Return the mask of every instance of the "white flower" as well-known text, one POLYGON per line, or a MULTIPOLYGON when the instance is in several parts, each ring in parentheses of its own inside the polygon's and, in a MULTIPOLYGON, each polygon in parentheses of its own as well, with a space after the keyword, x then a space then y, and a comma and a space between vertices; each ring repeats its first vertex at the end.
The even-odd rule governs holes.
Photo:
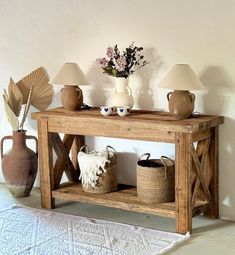
POLYGON ((115 65, 116 69, 120 72, 124 71, 127 63, 126 60, 125 56, 121 55, 123 56, 121 56, 116 60, 116 64, 115 65))
POLYGON ((96 60, 96 64, 97 64, 104 68, 105 67, 108 65, 108 60, 105 58, 99 58, 97 59, 96 60))

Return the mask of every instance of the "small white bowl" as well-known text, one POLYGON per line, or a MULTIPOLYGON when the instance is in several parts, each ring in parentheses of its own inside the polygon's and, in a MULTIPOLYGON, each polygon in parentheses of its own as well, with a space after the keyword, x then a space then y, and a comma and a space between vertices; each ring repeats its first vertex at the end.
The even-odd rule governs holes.
POLYGON ((128 106, 123 106, 121 107, 117 107, 117 111, 118 115, 122 117, 128 115, 130 112, 131 108, 128 106))
POLYGON ((103 116, 107 116, 112 114, 113 112, 113 107, 107 106, 102 106, 100 107, 101 111, 100 111, 103 116))

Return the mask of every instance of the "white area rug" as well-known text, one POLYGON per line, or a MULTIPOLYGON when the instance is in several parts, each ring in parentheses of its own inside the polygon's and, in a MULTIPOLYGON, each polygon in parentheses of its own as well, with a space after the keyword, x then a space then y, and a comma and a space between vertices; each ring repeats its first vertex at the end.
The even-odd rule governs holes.
POLYGON ((25 207, 16 206, 0 211, 0 255, 39 255, 92 255, 150 255, 161 254, 167 251, 179 243, 189 238, 189 235, 183 235, 128 225, 100 220, 93 219, 77 216, 68 215, 25 207))

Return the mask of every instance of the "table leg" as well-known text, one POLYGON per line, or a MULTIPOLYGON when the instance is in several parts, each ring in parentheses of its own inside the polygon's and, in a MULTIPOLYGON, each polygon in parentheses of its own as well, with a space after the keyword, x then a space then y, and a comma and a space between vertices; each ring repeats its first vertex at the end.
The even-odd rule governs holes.
POLYGON ((39 156, 40 178, 41 200, 41 207, 51 209, 55 207, 55 201, 53 197, 52 199, 52 192, 54 184, 53 177, 53 162, 52 149, 50 139, 50 134, 48 131, 48 124, 47 120, 42 120, 38 121, 38 128, 39 150, 39 156))
POLYGON ((84 136, 78 135, 76 135, 74 140, 73 143, 71 152, 72 160, 74 166, 77 172, 78 170, 79 172, 80 175, 80 171, 78 163, 78 154, 80 150, 80 149, 85 143, 84 136))
POLYGON ((210 171, 212 177, 211 178, 209 187, 211 195, 212 203, 211 207, 203 214, 206 215, 212 218, 218 218, 219 216, 219 200, 218 181, 218 126, 215 127, 211 129, 211 133, 212 133, 210 146, 209 151, 209 173, 210 171))
POLYGON ((175 155, 175 174, 176 180, 175 184, 176 190, 175 200, 176 208, 176 232, 184 234, 192 230, 192 202, 190 174, 192 165, 191 147, 192 145, 192 135, 184 133, 176 133, 175 155))

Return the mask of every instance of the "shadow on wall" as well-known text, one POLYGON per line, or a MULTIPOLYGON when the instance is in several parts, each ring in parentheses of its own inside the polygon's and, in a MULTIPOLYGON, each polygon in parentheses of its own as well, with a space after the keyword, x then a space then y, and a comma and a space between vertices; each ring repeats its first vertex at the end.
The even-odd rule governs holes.
POLYGON ((153 92, 150 86, 151 80, 157 77, 157 73, 159 72, 159 68, 161 67, 163 63, 154 48, 149 48, 151 49, 145 49, 143 54, 145 58, 149 63, 138 71, 137 71, 136 75, 140 80, 140 86, 135 92, 136 95, 135 100, 135 105, 140 109, 146 109, 152 110, 154 107, 154 103, 153 92))
POLYGON ((101 68, 95 64, 93 64, 89 70, 87 76, 92 86, 86 88, 84 85, 84 98, 88 101, 84 103, 86 103, 92 106, 98 106, 107 105, 107 99, 109 95, 109 91, 113 88, 112 86, 110 77, 106 74, 103 73, 101 68))
POLYGON ((221 115, 227 112, 228 108, 229 98, 230 95, 235 93, 235 87, 232 80, 223 68, 216 66, 211 66, 201 75, 200 79, 205 86, 208 92, 204 95, 202 100, 203 104, 204 113, 221 115))
MULTIPOLYGON (((47 109, 58 108, 56 107, 61 107, 61 88, 62 90, 63 86, 58 86, 55 91, 54 87, 53 89, 53 93, 52 102, 48 107, 47 109)), ((26 126, 33 130, 36 130, 37 132, 37 121, 32 119, 31 116, 32 113, 34 112, 38 112, 38 110, 32 106, 30 106, 26 122, 26 126)))
POLYGON ((136 166, 138 158, 138 157, 136 153, 124 152, 118 152, 117 157, 117 169, 118 179, 118 183, 133 185, 136 185, 136 166))
POLYGON ((201 75, 200 79, 205 86, 208 91, 202 98, 203 110, 206 114, 224 115, 225 119, 224 124, 220 126, 219 139, 219 178, 220 200, 220 206, 221 214, 226 217, 227 216, 231 218, 235 219, 234 211, 235 209, 235 188, 234 190, 235 174, 234 170, 235 160, 234 156, 235 154, 235 138, 233 134, 235 129, 235 113, 234 118, 226 117, 226 115, 231 114, 231 110, 229 110, 229 106, 232 105, 232 97, 235 93, 235 86, 232 80, 224 69, 220 67, 216 66, 211 66, 201 75))
POLYGON ((224 217, 235 220, 235 214, 234 216, 235 206, 235 190, 234 186, 235 180, 235 173, 234 169, 235 161, 235 138, 234 134, 235 126, 235 120, 229 117, 225 117, 224 125, 220 126, 219 147, 219 178, 220 200, 220 208, 224 217))
MULTIPOLYGON (((151 63, 138 70, 135 75, 138 79, 140 85, 138 89, 134 89, 135 105, 137 108, 144 109, 153 109, 154 105, 153 92, 150 86, 151 79, 156 78, 158 71, 162 64, 162 62, 157 54, 155 49, 145 49, 144 53, 145 59, 151 63)), ((102 69, 94 63, 90 68, 87 75, 90 82, 92 86, 89 87, 84 85, 83 89, 85 97, 84 97, 89 105, 94 106, 108 105, 110 96, 114 93, 114 79, 113 79, 102 71, 102 69)))

